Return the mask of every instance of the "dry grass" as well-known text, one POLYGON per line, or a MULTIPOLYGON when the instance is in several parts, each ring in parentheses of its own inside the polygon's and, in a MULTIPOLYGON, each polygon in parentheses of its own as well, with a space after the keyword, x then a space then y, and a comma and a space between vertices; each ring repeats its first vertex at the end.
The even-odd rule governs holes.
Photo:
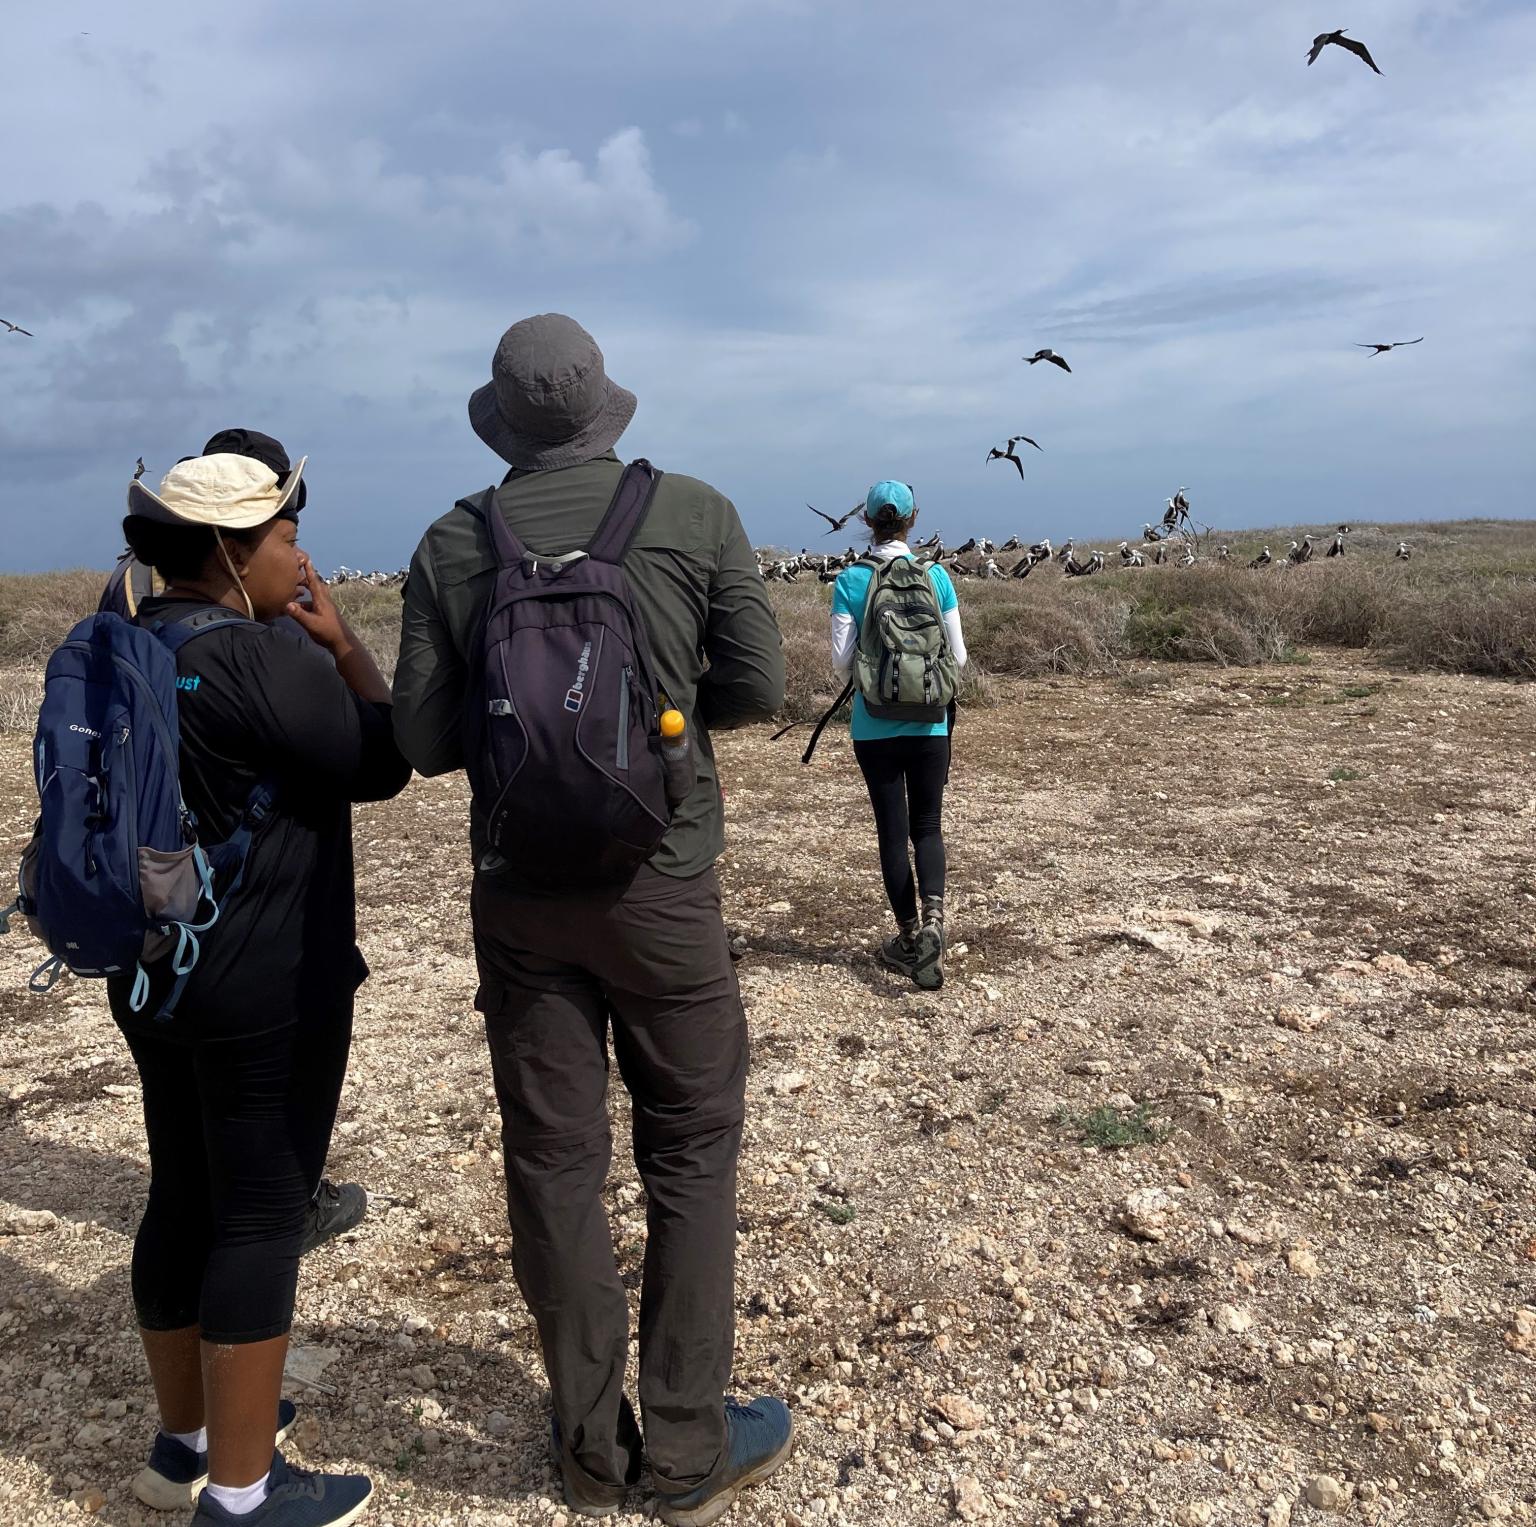
MULTIPOLYGON (((1265 543, 1279 557, 1307 526, 1225 536, 1233 559, 1190 567, 1111 568, 1092 579, 1069 580, 1046 568, 1020 583, 960 584, 971 662, 961 700, 971 706, 991 704, 995 679, 1113 672, 1127 660, 1156 659, 1245 666, 1294 660, 1312 645, 1359 649, 1399 668, 1536 678, 1536 525, 1504 520, 1370 527, 1352 532, 1346 558, 1250 573, 1245 563, 1265 543), (1416 554, 1407 564, 1392 560, 1397 540, 1408 539, 1416 554)), ((35 709, 35 673, 69 625, 95 606, 100 574, 76 572, 0 579, 0 667, 12 671, 15 682, 0 681, 0 729, 29 726, 35 709)), ((817 582, 769 586, 785 640, 787 675, 786 719, 810 719, 830 705, 839 687, 825 657, 830 589, 817 582)), ((393 670, 401 605, 399 590, 346 585, 336 599, 388 673, 393 670)))
POLYGON ((95 610, 105 581, 105 574, 84 569, 63 572, 31 575, 0 574, 0 667, 40 667, 71 626, 95 610))

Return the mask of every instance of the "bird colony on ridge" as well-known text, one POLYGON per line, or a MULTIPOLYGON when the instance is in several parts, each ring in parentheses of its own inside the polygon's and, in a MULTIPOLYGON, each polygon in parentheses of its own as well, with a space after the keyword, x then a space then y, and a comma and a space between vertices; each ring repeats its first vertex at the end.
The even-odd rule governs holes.
MULTIPOLYGON (((1027 545, 1016 535, 1001 543, 974 535, 958 546, 947 547, 938 533, 913 545, 918 561, 942 565, 953 577, 1003 581, 1027 579, 1041 564, 1054 564, 1068 577, 1090 576, 1110 568, 1143 568, 1149 565, 1187 567, 1206 561, 1230 563, 1232 550, 1224 540, 1211 545, 1212 528, 1192 520, 1187 490, 1181 486, 1170 500, 1158 524, 1144 523, 1139 542, 1121 541, 1113 557, 1097 549, 1079 552, 1075 538, 1068 537, 1058 548, 1048 537, 1027 545)), ((755 552, 759 574, 767 582, 795 583, 808 576, 829 584, 867 553, 851 545, 839 554, 818 553, 805 549, 787 557, 772 549, 760 548, 755 552)), ((1318 554, 1318 538, 1309 532, 1291 543, 1279 562, 1282 567, 1306 564, 1317 554, 1326 560, 1344 556, 1351 527, 1341 523, 1318 554)), ((1267 544, 1246 565, 1257 572, 1277 561, 1267 544)), ((838 521, 816 510, 838 530, 863 509, 862 504, 838 521)), ((1394 559, 1408 561, 1412 554, 1408 542, 1398 540, 1394 559)))

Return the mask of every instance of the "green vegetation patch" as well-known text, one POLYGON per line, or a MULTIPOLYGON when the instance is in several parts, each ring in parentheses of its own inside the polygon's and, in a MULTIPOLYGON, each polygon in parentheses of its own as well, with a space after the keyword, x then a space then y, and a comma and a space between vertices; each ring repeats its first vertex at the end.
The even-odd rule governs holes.
POLYGON ((1169 1129, 1153 1122, 1148 1105, 1142 1104, 1129 1112, 1106 1104, 1080 1115, 1063 1108, 1055 1117, 1058 1123, 1077 1132, 1083 1144, 1102 1150, 1116 1150, 1158 1144, 1168 1137, 1169 1129))

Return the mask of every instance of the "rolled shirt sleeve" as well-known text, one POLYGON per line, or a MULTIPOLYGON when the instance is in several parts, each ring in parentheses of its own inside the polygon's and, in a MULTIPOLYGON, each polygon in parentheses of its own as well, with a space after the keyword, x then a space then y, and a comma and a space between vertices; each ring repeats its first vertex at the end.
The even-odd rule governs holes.
POLYGON ((709 591, 704 649, 710 665, 699 682, 698 704, 706 725, 714 730, 727 729, 767 719, 783 705, 785 672, 782 638, 748 539, 735 510, 727 501, 724 531, 709 591))
POLYGON ((424 538, 414 555, 406 585, 398 660, 393 685, 395 738, 400 750, 417 772, 427 777, 444 774, 464 766, 462 723, 468 677, 466 664, 454 641, 439 603, 437 574, 428 538, 424 538))

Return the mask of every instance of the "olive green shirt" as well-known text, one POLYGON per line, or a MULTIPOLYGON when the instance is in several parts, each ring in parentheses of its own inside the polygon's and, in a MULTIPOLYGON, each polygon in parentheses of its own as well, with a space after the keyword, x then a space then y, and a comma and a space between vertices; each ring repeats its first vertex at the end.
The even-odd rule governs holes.
MULTIPOLYGON (((731 501, 700 480, 664 472, 646 518, 623 563, 651 643, 658 680, 675 706, 687 716, 698 761, 700 782, 677 810, 653 866, 674 877, 690 877, 710 868, 723 849, 722 803, 709 732, 764 720, 781 706, 785 679, 781 637, 748 540, 731 501)), ((394 681, 394 728, 399 749, 420 774, 434 776, 464 767, 464 712, 497 565, 489 530, 474 512, 457 505, 428 529, 414 555, 406 587, 399 659, 394 681)), ((495 494, 494 506, 531 552, 553 557, 586 547, 616 492, 623 467, 612 452, 577 466, 541 472, 510 472, 495 494)), ((472 838, 479 853, 478 820, 472 812, 472 838)))

